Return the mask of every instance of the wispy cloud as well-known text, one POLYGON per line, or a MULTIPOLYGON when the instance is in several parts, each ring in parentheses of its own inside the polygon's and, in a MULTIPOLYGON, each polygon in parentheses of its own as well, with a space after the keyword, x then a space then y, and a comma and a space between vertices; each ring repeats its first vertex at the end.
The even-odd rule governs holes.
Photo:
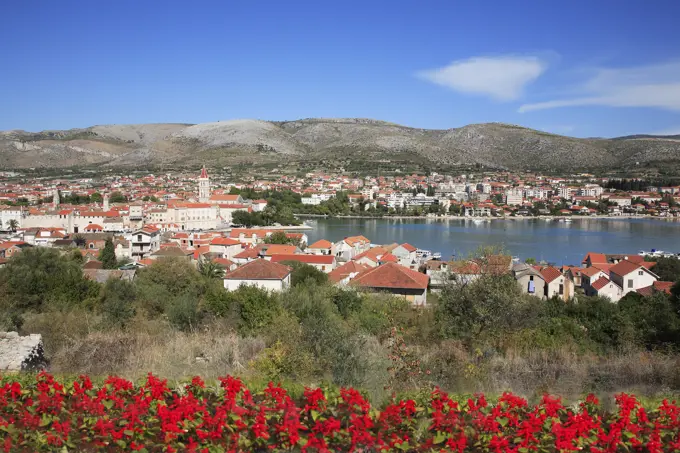
POLYGON ((584 81, 578 89, 573 97, 557 99, 521 105, 518 112, 527 112, 546 109, 581 106, 638 107, 645 107, 669 110, 680 111, 680 61, 660 64, 628 68, 604 68, 595 70, 590 78, 584 81))
POLYGON ((499 101, 512 101, 521 97, 526 86, 538 78, 547 68, 547 63, 536 57, 503 56, 505 57, 476 57, 464 60, 455 61, 445 67, 417 72, 417 76, 428 81, 451 89, 460 92, 486 96, 499 101))

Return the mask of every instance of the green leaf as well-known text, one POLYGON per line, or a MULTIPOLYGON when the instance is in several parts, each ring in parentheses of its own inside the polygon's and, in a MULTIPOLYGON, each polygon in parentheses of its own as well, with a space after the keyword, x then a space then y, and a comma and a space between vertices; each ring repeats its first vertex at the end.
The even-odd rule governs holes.
POLYGON ((134 431, 130 430, 124 430, 124 434, 129 437, 132 437, 134 435, 134 431))
POLYGON ((447 438, 448 437, 446 433, 439 431, 438 431, 434 439, 434 444, 439 444, 445 441, 447 438))
POLYGON ((112 408, 114 404, 115 403, 111 400, 106 400, 102 401, 103 406, 108 410, 112 408))
POLYGON ((508 423, 509 422, 508 418, 504 417, 503 417, 499 419, 498 418, 498 423, 503 427, 505 427, 508 423))
POLYGON ((311 410, 310 412, 313 420, 316 421, 319 415, 318 411, 315 410, 311 410))

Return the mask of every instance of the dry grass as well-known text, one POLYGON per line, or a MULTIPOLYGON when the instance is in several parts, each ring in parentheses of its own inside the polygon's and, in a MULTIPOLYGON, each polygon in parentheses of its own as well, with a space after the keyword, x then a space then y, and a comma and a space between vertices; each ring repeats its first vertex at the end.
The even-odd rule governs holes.
POLYGON ((200 331, 186 333, 159 326, 146 331, 136 330, 129 332, 113 331, 93 332, 67 343, 52 355, 50 368, 53 373, 74 374, 85 373, 96 376, 114 374, 133 379, 141 378, 150 372, 171 379, 182 379, 196 375, 200 375, 207 379, 212 379, 229 374, 243 374, 249 363, 265 346, 263 340, 256 338, 243 338, 230 331, 216 325, 200 331))

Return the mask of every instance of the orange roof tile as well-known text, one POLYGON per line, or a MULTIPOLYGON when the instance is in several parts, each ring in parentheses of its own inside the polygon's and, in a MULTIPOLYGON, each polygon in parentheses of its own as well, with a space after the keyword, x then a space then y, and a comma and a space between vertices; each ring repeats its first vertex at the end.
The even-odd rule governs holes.
POLYGON ((367 265, 354 261, 350 261, 335 269, 328 274, 328 276, 331 281, 336 283, 348 277, 353 273, 359 273, 366 270, 371 269, 371 267, 367 265))
POLYGON ((632 272, 633 272, 642 267, 640 264, 633 263, 629 261, 624 259, 615 265, 610 268, 610 272, 623 277, 623 276, 627 275, 632 272))
POLYGON ((387 263, 382 265, 362 272, 353 279, 351 283, 358 286, 374 288, 413 289, 426 289, 430 278, 426 275, 412 270, 394 263, 387 263))
POLYGON ((225 279, 230 280, 281 280, 291 273, 291 268, 287 266, 262 259, 257 259, 241 266, 225 275, 225 279))
POLYGON ((336 258, 331 255, 322 255, 300 254, 275 254, 271 256, 271 262, 295 261, 303 263, 312 264, 332 264, 336 258))
POLYGON ((557 269, 553 267, 549 266, 540 270, 540 272, 547 284, 562 276, 564 275, 557 269))
POLYGON ((308 249, 327 249, 331 248, 333 244, 329 241, 322 239, 321 239, 308 246, 308 249))
POLYGON ((605 287, 606 285, 610 283, 609 279, 605 277, 601 277, 593 283, 591 285, 594 289, 598 291, 605 287))

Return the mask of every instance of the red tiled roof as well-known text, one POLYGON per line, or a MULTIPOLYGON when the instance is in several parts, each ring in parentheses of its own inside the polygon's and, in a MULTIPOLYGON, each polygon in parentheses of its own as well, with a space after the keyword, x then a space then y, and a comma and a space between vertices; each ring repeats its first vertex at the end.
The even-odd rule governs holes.
POLYGON ((275 244, 262 244, 257 247, 258 251, 263 251, 265 256, 270 256, 284 254, 292 255, 296 253, 297 247, 293 245, 275 244))
POLYGON ((319 249, 328 249, 332 247, 332 243, 329 241, 322 239, 308 246, 308 248, 319 249))
POLYGON ((335 269, 328 274, 329 279, 333 282, 337 283, 347 277, 353 273, 359 273, 366 270, 371 269, 371 267, 367 265, 354 261, 350 261, 335 269))
POLYGON ((271 262, 294 261, 310 264, 332 264, 336 258, 331 255, 322 255, 300 254, 275 254, 271 256, 271 262))
POLYGON ((240 195, 226 194, 212 194, 210 198, 211 201, 228 201, 237 202, 239 199, 240 195))
POLYGON ((254 248, 250 248, 243 251, 233 256, 235 257, 233 258, 242 259, 256 258, 260 255, 258 250, 254 248))
POLYGON ((201 171, 200 178, 208 178, 207 170, 206 170, 205 166, 203 166, 201 171))
POLYGON ((653 284, 654 289, 658 291, 668 293, 666 294, 671 294, 671 289, 674 285, 675 283, 674 282, 662 281, 655 281, 653 284))
POLYGON ((399 260, 396 256, 389 252, 388 252, 383 255, 379 259, 381 263, 389 263, 387 262, 397 263, 400 261, 399 260))
POLYGON ((224 245, 226 246, 238 245, 242 244, 238 241, 230 238, 218 237, 213 239, 210 242, 211 245, 224 245))
POLYGON ((225 279, 230 280, 281 280, 291 273, 291 268, 287 266, 262 259, 257 259, 241 266, 225 275, 225 279))
POLYGON ((598 264, 607 264, 607 259, 605 254, 589 252, 584 258, 583 261, 584 265, 590 258, 591 265, 598 264))
POLYGON ((597 291, 601 290, 603 288, 608 284, 611 283, 609 279, 605 277, 600 277, 598 280, 591 284, 592 287, 597 291))
POLYGON ((402 244, 400 245, 409 252, 414 252, 418 249, 417 248, 407 243, 402 244))
POLYGON ((595 275, 599 272, 606 272, 598 267, 592 266, 591 267, 585 268, 581 270, 581 274, 588 277, 591 277, 595 275))
POLYGON ((234 262, 226 258, 216 258, 212 260, 212 261, 221 265, 226 269, 228 269, 235 264, 234 262))
POLYGON ((415 289, 426 289, 430 278, 426 275, 394 263, 387 263, 380 266, 362 272, 353 279, 351 283, 358 286, 374 288, 415 289))
POLYGON ((559 271, 559 270, 553 267, 549 266, 544 268, 540 270, 540 272, 547 284, 564 275, 559 271))
POLYGON ((87 231, 94 230, 99 231, 103 231, 103 227, 99 225, 95 224, 90 224, 85 227, 86 232, 87 231))
POLYGON ((610 272, 620 276, 624 276, 632 272, 633 272, 642 267, 641 265, 632 262, 624 259, 615 265, 610 268, 610 272))

